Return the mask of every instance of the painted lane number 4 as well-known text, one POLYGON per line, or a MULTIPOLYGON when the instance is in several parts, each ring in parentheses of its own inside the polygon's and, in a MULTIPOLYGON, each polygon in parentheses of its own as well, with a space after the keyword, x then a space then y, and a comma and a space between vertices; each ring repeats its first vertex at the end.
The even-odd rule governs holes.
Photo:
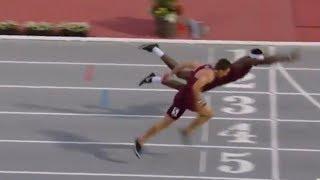
POLYGON ((230 140, 228 140, 228 142, 235 143, 250 143, 255 144, 256 142, 252 140, 252 138, 256 138, 258 136, 250 134, 251 130, 251 125, 247 123, 238 123, 240 124, 236 124, 229 127, 225 130, 222 131, 217 134, 219 136, 230 137, 234 137, 234 139, 230 140))

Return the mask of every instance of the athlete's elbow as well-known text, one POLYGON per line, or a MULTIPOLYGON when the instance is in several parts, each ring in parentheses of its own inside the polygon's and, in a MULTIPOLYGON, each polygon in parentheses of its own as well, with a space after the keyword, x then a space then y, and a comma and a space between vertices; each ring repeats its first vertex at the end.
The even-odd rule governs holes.
POLYGON ((214 111, 212 110, 213 109, 209 110, 201 115, 207 117, 205 118, 209 120, 210 119, 214 117, 215 115, 214 111))

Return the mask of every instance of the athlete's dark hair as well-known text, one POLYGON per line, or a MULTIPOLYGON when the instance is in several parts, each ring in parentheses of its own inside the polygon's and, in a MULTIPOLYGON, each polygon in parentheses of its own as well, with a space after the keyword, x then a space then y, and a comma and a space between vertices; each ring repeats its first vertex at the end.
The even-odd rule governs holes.
POLYGON ((221 58, 223 59, 218 59, 220 60, 216 63, 215 68, 217 70, 225 70, 229 68, 230 68, 231 64, 227 59, 221 58))

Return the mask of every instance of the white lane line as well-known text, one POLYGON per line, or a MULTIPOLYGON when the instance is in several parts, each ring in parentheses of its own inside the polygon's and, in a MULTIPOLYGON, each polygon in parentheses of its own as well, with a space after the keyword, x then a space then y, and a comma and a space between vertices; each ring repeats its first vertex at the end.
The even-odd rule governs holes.
MULTIPOLYGON (((95 117, 115 117, 138 118, 161 118, 164 116, 158 115, 140 115, 120 114, 113 114, 93 113, 67 113, 47 112, 37 112, 17 111, 0 111, 0 115, 20 115, 24 116, 25 115, 38 115, 57 116, 76 116, 95 117)), ((238 120, 257 121, 269 121, 269 119, 251 118, 244 118, 224 117, 215 117, 212 119, 223 120, 233 120, 240 121, 238 120)), ((183 116, 181 118, 189 119, 193 119, 196 117, 194 116, 183 116)))
MULTIPOLYGON (((278 92, 275 94, 280 95, 304 95, 300 93, 289 92, 278 92)), ((320 93, 308 93, 309 95, 314 96, 320 96, 320 93)))
POLYGON ((206 172, 207 166, 207 152, 205 151, 201 151, 200 154, 200 159, 199 168, 199 172, 202 173, 206 172))
MULTIPOLYGON (((201 137, 201 142, 204 143, 208 143, 209 139, 209 126, 210 120, 202 126, 201 137)), ((212 107, 211 98, 211 96, 207 95, 205 97, 205 101, 207 102, 210 107, 212 107)))
POLYGON ((320 110, 320 103, 311 96, 298 84, 284 68, 281 64, 278 64, 278 66, 279 70, 282 74, 295 89, 299 92, 308 100, 315 106, 320 110))
MULTIPOLYGON (((139 88, 123 88, 103 87, 92 87, 72 86, 45 86, 25 85, 0 85, 0 88, 11 88, 32 89, 48 89, 77 90, 100 90, 121 91, 132 91, 153 92, 177 92, 177 90, 171 89, 163 89, 149 88, 145 89, 139 88)), ((209 91, 205 93, 218 93, 237 94, 263 94, 267 95, 271 94, 269 92, 257 91, 225 91, 220 90, 216 91, 209 91)), ((288 92, 278 92, 275 94, 284 95, 305 95, 301 93, 288 92)), ((320 96, 320 93, 307 93, 310 95, 316 96, 320 96)))
POLYGON ((103 87, 86 87, 68 86, 40 86, 22 85, 0 85, 0 88, 14 88, 33 89, 58 89, 77 90, 101 90, 120 91, 146 91, 165 92, 176 92, 176 90, 168 89, 150 89, 132 88, 121 88, 103 87))
POLYGON ((127 174, 123 173, 119 174, 107 173, 98 173, 78 172, 58 172, 38 171, 0 171, 0 174, 14 174, 35 175, 48 175, 69 176, 92 176, 113 177, 129 177, 150 178, 156 178, 177 179, 194 179, 215 180, 269 180, 271 179, 267 179, 247 178, 238 178, 220 177, 200 176, 182 176, 166 175, 146 174, 127 174))
MULTIPOLYGON (((110 142, 91 142, 71 141, 54 141, 34 140, 27 140, 7 139, 0 139, 0 143, 15 143, 36 144, 63 144, 84 145, 104 145, 109 146, 133 146, 133 143, 110 142)), ((171 144, 157 144, 147 143, 146 146, 153 147, 162 147, 183 148, 197 148, 204 149, 202 148, 213 149, 234 149, 255 150, 260 150, 271 151, 272 149, 273 148, 265 147, 251 147, 231 146, 221 146, 201 145, 191 145, 171 144)), ((311 152, 320 152, 320 149, 307 149, 287 148, 280 148, 277 150, 284 151, 292 151, 311 152)))
MULTIPOLYGON (((177 92, 177 90, 171 89, 155 89, 147 88, 149 89, 135 88, 122 88, 102 87, 87 87, 67 86, 45 86, 17 85, 0 85, 0 88, 14 88, 33 89, 58 89, 77 90, 101 90, 120 91, 143 91, 166 92, 177 92)), ((250 91, 208 91, 208 93, 219 93, 238 94, 269 94, 268 92, 250 91)))
POLYGON ((272 153, 271 159, 272 163, 272 179, 275 180, 280 180, 279 165, 278 138, 278 124, 277 119, 278 113, 277 100, 277 96, 276 94, 277 90, 276 71, 274 66, 272 66, 272 67, 269 71, 269 84, 270 100, 270 116, 271 122, 270 120, 271 125, 270 132, 271 137, 272 153))
MULTIPOLYGON (((94 113, 66 113, 46 112, 37 112, 17 111, 0 111, 0 116, 3 115, 19 115, 24 116, 31 115, 58 116, 77 116, 98 117, 116 117, 137 118, 157 118, 157 119, 162 117, 164 116, 158 115, 140 115, 120 114, 106 114, 100 113, 102 114, 94 113)), ((256 118, 245 118, 225 117, 215 117, 212 119, 217 120, 221 120, 240 121, 240 120, 247 121, 270 121, 270 119, 256 118)), ((303 122, 307 123, 320 122, 320 120, 312 120, 292 119, 278 119, 279 122, 303 122)), ((182 116, 181 118, 188 119, 192 119, 196 117, 194 116, 182 116)), ((209 136, 205 136, 203 137, 207 137, 209 136)))
MULTIPOLYGON (((199 168, 199 173, 205 173, 207 169, 207 151, 203 150, 200 151, 199 168)), ((209 127, 210 119, 208 122, 203 125, 202 124, 201 133, 201 139, 200 141, 205 144, 207 144, 209 139, 209 127)), ((213 64, 215 61, 215 52, 214 54, 215 49, 213 47, 209 47, 208 50, 207 62, 211 64, 213 64)), ((211 108, 211 96, 207 94, 204 97, 207 103, 211 108)))
MULTIPOLYGON (((63 60, 59 61, 38 61, 26 60, 22 61, 12 60, 13 61, 5 60, 0 60, 0 64, 28 64, 33 65, 31 64, 42 65, 66 65, 83 66, 87 65, 102 66, 110 66, 129 67, 167 67, 166 65, 158 64, 147 64, 127 63, 112 63, 92 62, 75 62, 63 60)), ((320 68, 315 68, 295 67, 285 67, 286 70, 297 71, 320 71, 320 68)), ((210 50, 210 47, 209 49, 209 53, 210 57, 208 55, 208 59, 210 58, 209 64, 210 63, 214 63, 215 61, 212 57, 214 57, 214 50, 210 50)), ((255 67, 252 69, 263 70, 267 70, 270 68, 268 67, 255 67)))
MULTIPOLYGON (((133 143, 125 143, 117 142, 113 143, 105 142, 91 142, 71 141, 52 141, 32 140, 25 140, 5 139, 0 139, 0 143, 21 143, 40 144, 67 144, 86 145, 102 145, 121 146, 133 146, 133 143)), ((217 149, 237 149, 256 150, 263 150, 267 151, 271 150, 271 148, 265 147, 250 147, 230 146, 223 146, 203 145, 193 145, 173 144, 157 144, 147 143, 146 146, 155 147, 164 147, 183 148, 198 148, 217 149)))
POLYGON ((301 152, 320 152, 320 149, 304 149, 290 148, 279 148, 280 151, 286 151, 301 152))
POLYGON ((2 40, 27 40, 50 41, 64 41, 68 42, 69 41, 92 42, 105 42, 136 43, 157 43, 180 44, 191 44, 225 45, 248 45, 263 46, 261 45, 270 46, 295 46, 320 47, 320 42, 281 42, 275 41, 277 42, 269 41, 239 41, 217 40, 201 40, 179 39, 157 39, 147 38, 149 39, 143 38, 118 38, 96 37, 68 37, 46 36, 21 36, 5 35, 1 35, 0 38, 2 40))
POLYGON ((116 63, 105 63, 87 62, 80 62, 62 61, 32 61, 28 60, 22 61, 1 61, 0 59, 0 64, 28 64, 47 65, 76 65, 74 66, 82 65, 86 65, 105 66, 110 66, 129 67, 166 67, 166 65, 156 64, 136 64, 116 63))
POLYGON ((215 51, 216 50, 212 47, 209 47, 208 50, 207 62, 209 63, 213 63, 216 62, 215 51))
POLYGON ((201 141, 203 143, 208 143, 209 137, 209 125, 210 121, 209 123, 210 120, 202 126, 201 141))
POLYGON ((319 123, 320 122, 320 118, 319 120, 308 120, 294 119, 278 119, 279 122, 294 122, 309 123, 319 123))
POLYGON ((295 71, 320 71, 320 68, 311 68, 297 67, 285 67, 286 70, 295 71))

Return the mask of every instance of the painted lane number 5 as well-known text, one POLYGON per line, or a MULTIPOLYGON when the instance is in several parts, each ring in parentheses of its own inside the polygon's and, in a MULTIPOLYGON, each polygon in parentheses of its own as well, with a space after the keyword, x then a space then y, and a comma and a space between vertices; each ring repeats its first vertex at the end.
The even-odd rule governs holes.
POLYGON ((238 153, 240 154, 234 153, 230 153, 222 152, 221 157, 221 162, 226 163, 232 164, 236 163, 237 165, 237 167, 236 167, 229 165, 222 165, 217 168, 219 170, 223 172, 228 173, 237 174, 250 172, 254 170, 255 166, 254 164, 246 160, 240 159, 238 158, 241 158, 252 155, 250 154, 252 153, 238 153))

